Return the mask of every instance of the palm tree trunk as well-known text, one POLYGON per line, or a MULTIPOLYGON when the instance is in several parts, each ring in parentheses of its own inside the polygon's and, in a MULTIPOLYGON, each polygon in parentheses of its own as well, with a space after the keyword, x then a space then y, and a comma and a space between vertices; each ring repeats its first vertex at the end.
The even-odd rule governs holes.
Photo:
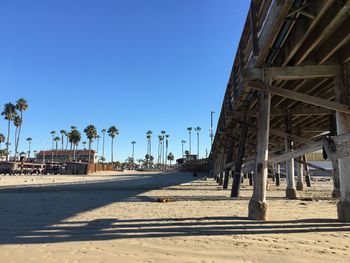
MULTIPOLYGON (((17 140, 15 136, 15 153, 17 157, 18 146, 19 144, 20 135, 22 123, 19 125, 19 127, 17 136, 17 140)), ((23 112, 21 111, 20 117, 23 123, 23 112)))
POLYGON ((91 143, 91 139, 89 139, 89 148, 88 159, 88 163, 90 163, 90 157, 91 143))
POLYGON ((11 119, 9 119, 8 122, 8 134, 7 139, 6 152, 7 150, 6 155, 6 160, 9 161, 9 146, 10 130, 10 123, 11 119))
POLYGON ((67 150, 69 141, 67 136, 66 139, 66 145, 65 150, 67 150))
POLYGON ((151 137, 149 140, 150 147, 149 145, 150 152, 150 156, 152 156, 152 150, 151 137))
POLYGON ((163 167, 165 166, 165 154, 164 156, 165 150, 165 146, 164 141, 163 139, 162 151, 162 155, 163 155, 162 159, 163 167))
POLYGON ((72 158, 71 152, 73 149, 73 145, 71 141, 70 144, 70 159, 72 159, 71 156, 72 158))
POLYGON ((112 138, 111 147, 111 161, 113 164, 113 144, 114 138, 112 138))
POLYGON ((197 159, 199 159, 199 133, 197 133, 197 159))
POLYGON ((64 149, 64 136, 62 133, 61 139, 62 147, 62 152, 64 149))
POLYGON ((29 141, 28 155, 28 158, 30 158, 31 148, 31 142, 29 141))
POLYGON ((96 152, 98 156, 99 148, 99 138, 97 138, 97 145, 96 152))
POLYGON ((74 143, 73 150, 73 156, 75 162, 76 160, 76 149, 77 145, 75 144, 74 143))
POLYGON ((104 160, 104 156, 105 144, 105 133, 103 133, 103 139, 102 152, 102 156, 104 160))
POLYGON ((17 159, 17 138, 18 128, 16 125, 15 132, 15 149, 14 160, 16 163, 17 159))

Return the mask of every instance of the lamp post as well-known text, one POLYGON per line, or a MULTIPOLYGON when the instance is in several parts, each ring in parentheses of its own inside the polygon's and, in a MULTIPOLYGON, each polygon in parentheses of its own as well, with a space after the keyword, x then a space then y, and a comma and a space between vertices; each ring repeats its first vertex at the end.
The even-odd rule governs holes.
POLYGON ((211 122, 210 131, 211 145, 212 147, 213 141, 213 136, 214 138, 213 131, 213 114, 216 112, 212 111, 211 112, 211 122))

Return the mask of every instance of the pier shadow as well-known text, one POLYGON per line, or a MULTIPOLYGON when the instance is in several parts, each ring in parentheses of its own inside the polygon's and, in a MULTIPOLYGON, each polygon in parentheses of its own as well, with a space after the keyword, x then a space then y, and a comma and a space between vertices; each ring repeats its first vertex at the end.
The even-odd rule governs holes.
MULTIPOLYGON (((69 185, 38 187, 34 186, 28 187, 20 187, 0 190, 0 244, 28 244, 85 241, 142 238, 201 236, 278 234, 301 233, 350 232, 350 224, 341 223, 336 220, 326 219, 313 219, 274 221, 253 221, 243 217, 200 217, 178 218, 123 219, 113 218, 103 218, 103 213, 99 219, 91 220, 70 221, 69 218, 116 202, 147 202, 154 201, 154 198, 141 194, 147 191, 155 189, 161 189, 190 182, 194 179, 191 174, 154 174, 143 177, 139 176, 120 181, 102 181, 69 185)), ((214 196, 210 197, 202 196, 175 196, 175 201, 213 201, 230 200, 230 197, 214 196)))
MULTIPOLYGON (((194 181, 192 174, 186 173, 172 173, 158 174, 145 174, 144 176, 136 175, 137 176, 128 175, 127 179, 120 180, 120 177, 113 180, 108 179, 91 182, 40 186, 40 185, 5 187, 0 189, 0 244, 17 244, 47 242, 57 242, 57 238, 49 235, 38 239, 35 234, 50 228, 50 226, 60 224, 67 219, 82 213, 89 211, 117 202, 144 202, 155 201, 147 197, 142 195, 142 193, 152 190, 164 188, 194 181), (25 238, 31 235, 33 238, 25 238)), ((91 239, 95 239, 92 234, 91 239)), ((89 221, 85 224, 89 225, 89 221)))
POLYGON ((183 237, 190 236, 211 236, 234 235, 259 235, 301 233, 349 232, 350 232, 350 224, 341 223, 335 220, 327 219, 311 219, 297 220, 275 221, 253 221, 240 217, 206 217, 202 218, 176 218, 154 219, 143 219, 121 220, 108 218, 89 221, 67 222, 60 222, 53 226, 48 226, 26 231, 26 235, 18 235, 15 237, 9 237, 3 234, 1 238, 4 244, 19 244, 52 243, 63 242, 109 240, 118 239, 147 238, 183 237))

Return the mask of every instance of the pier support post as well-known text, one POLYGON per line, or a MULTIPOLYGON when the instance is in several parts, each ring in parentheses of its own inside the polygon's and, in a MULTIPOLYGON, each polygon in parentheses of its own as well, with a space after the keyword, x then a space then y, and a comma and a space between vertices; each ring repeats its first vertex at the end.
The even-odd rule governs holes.
MULTIPOLYGON (((297 181, 296 188, 299 191, 303 191, 304 189, 303 170, 304 172, 303 165, 301 162, 296 162, 297 181)), ((303 160, 301 159, 303 158, 299 157, 300 160, 303 160)))
MULTIPOLYGON (((286 198, 291 199, 296 199, 297 197, 297 192, 295 187, 294 168, 294 159, 292 158, 286 161, 286 178, 287 176, 286 198)), ((288 134, 292 134, 292 124, 291 115, 288 113, 285 120, 286 132, 288 134)), ((285 152, 289 152, 293 150, 293 142, 291 138, 290 139, 288 135, 285 138, 285 152)))
POLYGON ((248 126, 246 125, 241 125, 240 130, 240 137, 237 150, 235 166, 233 177, 233 182, 231 192, 231 197, 239 197, 240 193, 240 186, 242 181, 241 181, 243 177, 241 173, 242 172, 242 168, 243 160, 245 153, 245 149, 248 131, 248 126))
POLYGON ((253 172, 249 172, 248 175, 249 181, 249 185, 252 186, 253 184, 253 172))
MULTIPOLYGON (((311 187, 311 177, 308 166, 306 165, 304 165, 305 177, 305 179, 307 187, 311 187)), ((307 158, 305 154, 304 156, 303 154, 302 159, 305 162, 307 162, 307 158)))
MULTIPOLYGON (((350 222, 350 157, 346 157, 339 160, 339 169, 340 191, 341 195, 340 199, 337 204, 338 219, 343 222, 350 222)), ((340 75, 336 78, 336 82, 335 93, 336 101, 345 104, 350 105, 350 77, 349 72, 346 71, 345 65, 340 75)), ((342 134, 350 132, 350 114, 342 113, 338 111, 336 113, 337 133, 342 134)))
MULTIPOLYGON (((332 198, 340 198, 341 194, 340 193, 339 171, 339 164, 338 159, 332 158, 330 158, 332 163, 332 171, 333 183, 332 198)), ((335 136, 337 134, 336 121, 334 114, 329 115, 330 133, 331 136, 335 136)))
POLYGON ((255 178, 253 189, 253 195, 249 203, 249 208, 248 217, 252 219, 261 220, 266 220, 267 218, 266 186, 267 178, 268 153, 269 135, 270 113, 271 95, 269 92, 265 92, 259 91, 258 96, 258 104, 257 133, 256 157, 255 172, 255 178))
POLYGON ((229 180, 230 171, 231 171, 230 169, 226 169, 224 173, 224 176, 223 189, 227 189, 228 188, 229 180))
POLYGON ((275 174, 276 179, 275 184, 276 182, 276 186, 280 186, 280 164, 278 164, 280 163, 276 164, 276 176, 275 174))

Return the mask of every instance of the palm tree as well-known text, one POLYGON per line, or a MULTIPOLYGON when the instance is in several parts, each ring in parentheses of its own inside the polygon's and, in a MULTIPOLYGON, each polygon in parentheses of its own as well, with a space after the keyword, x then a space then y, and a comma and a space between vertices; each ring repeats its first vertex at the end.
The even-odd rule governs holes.
POLYGON ((161 157, 162 163, 163 167, 165 164, 165 158, 164 154, 165 150, 164 139, 165 139, 166 131, 162 130, 161 132, 162 138, 162 148, 161 152, 162 158, 161 157))
POLYGON ((104 157, 100 159, 103 160, 101 159, 105 160, 104 152, 105 146, 105 137, 106 129, 102 129, 102 131, 101 131, 103 135, 103 136, 102 140, 103 138, 102 146, 102 157, 104 157))
POLYGON ((30 158, 31 150, 31 145, 32 139, 33 138, 30 137, 26 138, 27 143, 28 141, 28 158, 30 158))
POLYGON ((83 146, 83 149, 86 150, 86 146, 87 142, 85 141, 82 142, 83 146))
POLYGON ((189 153, 191 156, 191 139, 192 127, 188 127, 187 129, 189 133, 189 153))
POLYGON ((76 152, 77 146, 81 139, 81 133, 76 129, 72 129, 72 131, 68 134, 69 138, 70 141, 73 146, 73 157, 76 162, 76 154, 75 156, 76 152))
POLYGON ((186 149, 185 154, 186 158, 188 158, 190 154, 191 153, 187 150, 186 149))
POLYGON ((174 155, 170 152, 168 156, 167 155, 167 159, 170 161, 170 165, 171 167, 171 163, 174 159, 174 155))
POLYGON ((0 159, 2 160, 2 153, 3 153, 1 148, 1 144, 5 142, 5 137, 1 132, 0 134, 0 147, 1 157, 0 155, 1 158, 0 159))
POLYGON ((195 128, 195 130, 197 133, 197 158, 200 159, 199 156, 199 136, 201 129, 199 126, 195 128))
POLYGON ((18 132, 17 138, 15 138, 15 154, 17 153, 18 149, 20 136, 22 124, 23 122, 23 112, 27 110, 28 109, 28 105, 27 101, 23 98, 21 98, 17 100, 15 108, 20 112, 21 123, 19 127, 18 132))
POLYGON ((58 148, 58 142, 60 141, 60 137, 59 136, 55 136, 53 140, 54 140, 55 144, 55 149, 57 152, 58 148))
POLYGON ((54 147, 54 140, 56 132, 57 131, 52 130, 50 133, 52 136, 52 148, 51 148, 53 151, 54 147))
POLYGON ((134 149, 136 142, 137 141, 133 141, 131 142, 132 146, 132 160, 134 164, 134 149))
POLYGON ((147 154, 152 155, 151 145, 151 141, 152 133, 154 133, 150 130, 149 129, 146 133, 146 137, 148 141, 147 150, 147 154))
POLYGON ((111 126, 108 130, 108 132, 107 130, 109 136, 110 136, 112 140, 111 145, 111 161, 113 164, 113 147, 114 149, 113 145, 114 139, 119 133, 118 128, 117 130, 116 126, 111 126))
POLYGON ((90 159, 91 145, 93 140, 97 135, 97 130, 95 126, 91 124, 87 126, 84 130, 89 141, 89 148, 88 161, 90 164, 90 159))
POLYGON ((52 136, 52 144, 51 151, 52 149, 51 159, 51 163, 53 163, 54 155, 54 150, 53 152, 54 148, 54 142, 55 144, 54 140, 56 132, 57 131, 52 130, 50 133, 52 136))
POLYGON ((187 142, 185 140, 181 140, 182 148, 182 159, 184 156, 184 144, 187 142))
POLYGON ((16 115, 15 115, 13 120, 15 128, 15 153, 14 158, 16 162, 17 160, 17 152, 18 154, 17 147, 17 140, 18 136, 17 138, 19 128, 21 125, 22 124, 22 120, 20 116, 16 115))
MULTIPOLYGON (((165 144, 166 149, 165 156, 168 157, 168 153, 169 139, 170 135, 165 135, 166 141, 166 146, 165 144)), ((166 159, 166 164, 164 165, 167 165, 167 160, 169 159, 166 159)))
POLYGON ((161 152, 162 142, 163 138, 162 135, 158 135, 158 141, 159 139, 158 146, 158 164, 162 163, 161 162, 161 152))
POLYGON ((61 137, 62 150, 64 150, 64 136, 66 136, 67 135, 65 130, 61 130, 60 129, 61 137))
POLYGON ((6 160, 9 161, 9 150, 10 140, 9 142, 10 134, 10 124, 14 117, 16 113, 16 109, 14 104, 10 103, 6 103, 4 106, 4 109, 2 113, 1 114, 4 118, 4 119, 8 121, 8 130, 6 146, 6 160))

